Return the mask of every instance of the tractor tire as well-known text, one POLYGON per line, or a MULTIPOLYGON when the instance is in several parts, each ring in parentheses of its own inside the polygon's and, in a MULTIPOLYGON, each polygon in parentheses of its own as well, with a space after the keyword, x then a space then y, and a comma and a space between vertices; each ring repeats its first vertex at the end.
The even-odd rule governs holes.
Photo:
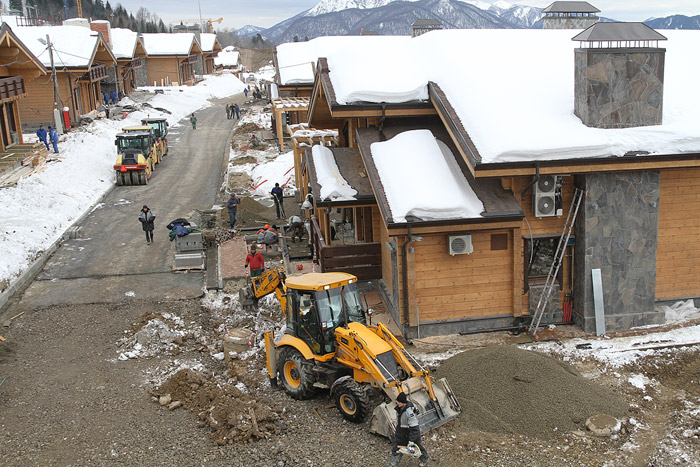
POLYGON ((123 186, 124 184, 124 180, 123 173, 119 172, 116 172, 116 185, 119 186, 123 186))
POLYGON ((132 184, 132 171, 122 172, 124 184, 126 186, 131 186, 132 184))
POLYGON ((280 352, 278 368, 279 374, 286 392, 293 398, 299 400, 303 400, 312 398, 316 391, 313 385, 314 381, 313 374, 306 360, 297 349, 286 347, 280 352))
POLYGON ((148 176, 145 169, 144 171, 140 171, 138 175, 139 181, 138 185, 147 185, 148 183, 148 176))
POLYGON ((369 396, 364 386, 352 379, 348 379, 338 386, 335 390, 333 395, 335 400, 336 406, 343 417, 347 420, 354 423, 362 423, 366 418, 370 410, 369 403, 369 396))

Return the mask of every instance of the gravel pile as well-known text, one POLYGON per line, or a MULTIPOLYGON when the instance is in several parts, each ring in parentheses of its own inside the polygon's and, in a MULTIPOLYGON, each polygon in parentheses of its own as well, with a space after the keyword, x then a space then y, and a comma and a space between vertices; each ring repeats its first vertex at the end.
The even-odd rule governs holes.
POLYGON ((582 377, 575 368, 568 364, 538 353, 519 349, 512 346, 498 346, 464 352, 445 360, 436 372, 436 378, 446 377, 462 406, 463 412, 455 421, 459 429, 469 429, 495 433, 509 433, 548 439, 563 433, 583 428, 587 418, 601 412, 621 419, 627 414, 628 404, 614 392, 582 377))
MULTIPOLYGON (((245 196, 240 196, 240 202, 237 211, 237 215, 236 228, 254 227, 261 226, 267 223, 280 225, 283 221, 281 220, 276 220, 276 214, 274 206, 268 207, 252 198, 245 196)), ((228 226, 228 214, 226 209, 222 209, 219 214, 220 218, 220 225, 228 226)))

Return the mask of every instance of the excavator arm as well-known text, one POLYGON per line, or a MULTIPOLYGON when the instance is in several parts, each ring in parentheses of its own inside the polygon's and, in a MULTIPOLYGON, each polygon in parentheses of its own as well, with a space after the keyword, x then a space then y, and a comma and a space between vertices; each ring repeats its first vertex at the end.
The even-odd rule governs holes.
POLYGON ((286 289, 285 282, 286 276, 283 268, 276 268, 268 271, 258 277, 250 278, 249 284, 239 290, 239 296, 241 304, 244 308, 252 308, 257 307, 257 303, 259 299, 272 293, 275 293, 286 317, 286 289))

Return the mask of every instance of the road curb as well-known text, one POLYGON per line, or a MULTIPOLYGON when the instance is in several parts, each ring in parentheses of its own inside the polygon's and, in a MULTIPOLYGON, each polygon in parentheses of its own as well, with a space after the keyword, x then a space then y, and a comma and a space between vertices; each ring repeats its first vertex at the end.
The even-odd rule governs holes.
POLYGON ((116 187, 113 183, 95 202, 68 227, 64 230, 60 238, 59 238, 45 250, 43 254, 38 258, 4 291, 0 295, 0 312, 2 312, 4 307, 14 294, 21 290, 36 277, 48 260, 58 249, 65 241, 71 238, 67 233, 83 221, 87 216, 93 212, 97 205, 101 203, 111 192, 116 187))

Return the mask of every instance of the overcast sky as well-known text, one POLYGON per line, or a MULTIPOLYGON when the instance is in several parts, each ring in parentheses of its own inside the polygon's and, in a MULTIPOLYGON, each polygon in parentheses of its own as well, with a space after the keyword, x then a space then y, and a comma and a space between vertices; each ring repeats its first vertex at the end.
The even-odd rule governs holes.
MULTIPOLYGON (((250 24, 263 27, 269 27, 317 4, 318 0, 200 0, 202 18, 224 19, 220 26, 238 28, 250 24)), ((673 14, 682 14, 693 16, 700 14, 700 1, 696 0, 588 0, 591 4, 600 9, 602 16, 623 21, 642 21, 650 17, 661 17, 673 14)), ((199 17, 198 3, 192 0, 151 0, 147 2, 143 0, 111 0, 115 3, 121 3, 126 9, 134 13, 143 5, 150 11, 158 14, 167 23, 175 24, 181 19, 194 19, 199 17)), ((546 8, 553 0, 524 0, 510 2, 516 4, 524 4, 546 8)))

